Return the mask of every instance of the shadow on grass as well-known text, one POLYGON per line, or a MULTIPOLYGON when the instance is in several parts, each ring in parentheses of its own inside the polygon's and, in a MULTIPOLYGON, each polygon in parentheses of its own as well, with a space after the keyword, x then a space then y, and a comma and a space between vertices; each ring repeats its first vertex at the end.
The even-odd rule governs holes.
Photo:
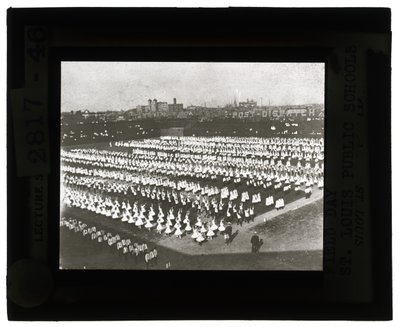
POLYGON ((232 243, 233 241, 239 233, 239 230, 237 230, 237 231, 231 234, 227 243, 228 244, 232 243))

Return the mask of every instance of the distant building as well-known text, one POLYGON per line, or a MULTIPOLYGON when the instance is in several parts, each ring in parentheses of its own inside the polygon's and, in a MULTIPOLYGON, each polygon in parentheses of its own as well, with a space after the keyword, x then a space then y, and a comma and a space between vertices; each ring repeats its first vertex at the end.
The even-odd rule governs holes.
POLYGON ((82 112, 77 110, 76 115, 80 116, 85 120, 105 120, 106 116, 106 113, 104 112, 91 112, 87 109, 82 112))
POLYGON ((183 110, 183 104, 181 104, 177 103, 176 98, 173 99, 173 104, 169 104, 168 106, 168 110, 174 112, 183 110))
POLYGON ((158 111, 163 111, 161 112, 168 111, 168 103, 166 102, 158 102, 157 105, 158 111))
POLYGON ((139 114, 148 112, 149 110, 149 106, 143 105, 138 105, 137 108, 137 110, 139 114))
POLYGON ((158 110, 157 103, 157 99, 153 99, 153 101, 150 100, 150 112, 154 113, 158 110))
POLYGON ((162 116, 164 117, 166 112, 179 112, 183 110, 183 104, 178 104, 175 97, 172 104, 168 104, 167 102, 160 102, 156 100, 158 99, 148 99, 147 104, 148 105, 138 105, 136 108, 138 116, 139 115, 143 117, 149 117, 147 116, 155 117, 162 116), (147 115, 150 113, 152 115, 147 115))
POLYGON ((138 118, 138 110, 137 108, 135 109, 131 109, 126 111, 124 114, 125 119, 129 120, 133 120, 138 118))

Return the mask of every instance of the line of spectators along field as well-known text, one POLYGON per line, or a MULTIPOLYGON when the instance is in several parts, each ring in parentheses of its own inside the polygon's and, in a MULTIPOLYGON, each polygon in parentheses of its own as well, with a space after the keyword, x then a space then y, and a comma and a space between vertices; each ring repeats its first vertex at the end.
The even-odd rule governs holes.
MULTIPOLYGON (((131 240, 131 238, 122 238, 119 233, 113 234, 95 226, 89 226, 85 223, 74 218, 68 218, 63 216, 60 220, 60 228, 64 228, 70 231, 80 234, 84 237, 89 239, 98 244, 106 244, 117 251, 119 255, 127 259, 133 258, 135 263, 136 264, 145 263, 147 270, 152 266, 158 265, 158 252, 155 246, 151 250, 146 242, 131 240)), ((167 270, 172 265, 169 261, 166 266, 167 270)))

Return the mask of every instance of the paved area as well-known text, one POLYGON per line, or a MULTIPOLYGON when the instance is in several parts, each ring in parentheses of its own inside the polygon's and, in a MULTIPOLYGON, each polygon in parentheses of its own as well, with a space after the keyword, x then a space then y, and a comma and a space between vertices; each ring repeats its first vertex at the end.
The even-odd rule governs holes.
MULTIPOLYGON (((203 243, 201 246, 191 239, 189 235, 181 239, 174 237, 163 237, 158 243, 163 246, 170 248, 189 255, 193 255, 217 253, 248 253, 251 247, 250 243, 250 239, 254 233, 254 229, 257 225, 264 224, 264 219, 268 222, 283 216, 284 214, 298 209, 315 202, 323 197, 323 192, 319 190, 313 193, 309 199, 303 198, 290 203, 280 210, 273 210, 260 215, 255 218, 253 222, 245 223, 241 226, 234 224, 233 227, 233 232, 238 234, 228 246, 226 246, 222 235, 215 237, 212 241, 203 243)), ((260 252, 269 252, 282 249, 275 244, 269 247, 264 247, 260 248, 260 252)), ((302 250, 308 249, 313 250, 322 249, 322 229, 321 232, 321 247, 316 249, 314 248, 308 248, 307 244, 304 244, 302 250)), ((299 245, 294 245, 294 248, 285 249, 295 251, 300 250, 299 245)), ((321 216, 315 219, 314 223, 318 223, 317 220, 321 218, 321 226, 322 224, 322 209, 321 211, 321 216)))

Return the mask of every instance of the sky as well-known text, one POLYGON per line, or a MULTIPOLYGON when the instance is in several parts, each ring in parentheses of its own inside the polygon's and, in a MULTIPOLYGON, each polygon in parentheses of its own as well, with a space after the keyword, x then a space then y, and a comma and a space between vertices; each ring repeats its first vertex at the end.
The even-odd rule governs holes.
POLYGON ((252 99, 263 105, 291 105, 317 103, 324 104, 324 63, 216 63, 150 62, 62 62, 61 79, 61 111, 84 110, 94 111, 117 110, 128 110, 134 108, 138 105, 145 105, 149 99, 172 103, 174 98, 185 107, 191 105, 205 105, 211 107, 223 106, 234 101, 235 97, 237 101, 244 101, 252 99))

